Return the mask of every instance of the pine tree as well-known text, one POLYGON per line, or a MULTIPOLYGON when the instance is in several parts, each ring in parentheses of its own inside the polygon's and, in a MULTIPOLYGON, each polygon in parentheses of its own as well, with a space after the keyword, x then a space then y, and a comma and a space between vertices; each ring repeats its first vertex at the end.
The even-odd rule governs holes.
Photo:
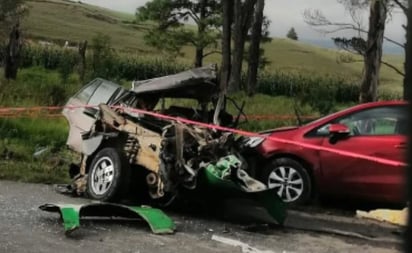
POLYGON ((288 32, 286 36, 288 38, 294 40, 298 40, 298 36, 294 28, 292 27, 288 32))

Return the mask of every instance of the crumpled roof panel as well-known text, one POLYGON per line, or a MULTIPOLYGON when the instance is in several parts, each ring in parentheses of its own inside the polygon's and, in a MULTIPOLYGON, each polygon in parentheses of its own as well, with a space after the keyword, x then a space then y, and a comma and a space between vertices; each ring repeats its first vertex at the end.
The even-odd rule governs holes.
POLYGON ((158 94, 159 96, 166 97, 193 98, 201 100, 205 99, 209 99, 209 97, 218 91, 218 86, 216 82, 216 67, 213 65, 197 68, 175 74, 151 79, 133 82, 132 91, 138 94, 158 94))

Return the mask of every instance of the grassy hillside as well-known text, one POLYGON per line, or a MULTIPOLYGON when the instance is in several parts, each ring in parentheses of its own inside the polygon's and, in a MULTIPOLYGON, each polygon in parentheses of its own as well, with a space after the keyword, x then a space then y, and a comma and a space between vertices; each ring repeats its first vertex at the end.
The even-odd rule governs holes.
POLYGON ((101 8, 88 5, 83 3, 55 0, 33 0, 27 2, 29 9, 29 14, 23 22, 23 27, 29 37, 45 40, 53 40, 60 41, 61 45, 67 40, 74 43, 86 39, 90 41, 93 36, 97 33, 102 33, 110 35, 114 48, 121 50, 135 51, 136 52, 146 51, 147 47, 145 47, 142 39, 143 33, 137 26, 130 26, 121 22, 133 18, 133 15, 124 15, 101 8))
MULTIPOLYGON (((78 2, 73 2, 65 0, 30 0, 28 4, 30 12, 24 23, 24 28, 29 37, 46 40, 60 41, 61 46, 65 40, 75 43, 85 39, 89 40, 98 32, 111 35, 113 47, 118 50, 125 51, 129 53, 155 55, 157 51, 144 44, 143 38, 145 26, 129 24, 134 17, 130 14, 125 14, 78 2)), ((267 66, 266 71, 270 72, 274 71, 297 72, 304 75, 326 75, 339 76, 359 83, 363 68, 361 63, 354 63, 350 64, 338 63, 339 51, 321 48, 285 39, 276 39, 264 45, 266 56, 271 63, 267 66)), ((383 89, 400 92, 401 88, 402 78, 392 70, 382 66, 381 85, 383 89)), ((188 47, 184 49, 185 57, 178 60, 188 63, 193 62, 194 49, 188 47)), ((402 56, 385 56, 385 60, 402 69, 402 56)), ((206 58, 206 62, 220 62, 220 55, 212 55, 206 58)))

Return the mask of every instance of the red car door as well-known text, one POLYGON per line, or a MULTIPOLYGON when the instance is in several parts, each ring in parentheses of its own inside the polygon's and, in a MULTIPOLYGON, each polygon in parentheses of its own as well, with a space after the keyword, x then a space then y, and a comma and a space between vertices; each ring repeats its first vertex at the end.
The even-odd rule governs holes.
MULTIPOLYGON (((404 167, 389 165, 360 158, 344 156, 336 153, 325 151, 320 151, 320 163, 322 174, 322 180, 325 186, 322 190, 325 194, 339 195, 376 201, 391 202, 400 203, 404 201, 404 193, 403 193, 405 174, 404 167)), ((330 123, 342 123, 347 125, 351 131, 350 135, 341 139, 336 144, 331 144, 328 138, 325 138, 322 145, 325 147, 338 150, 348 151, 357 154, 366 155, 390 160, 403 162, 405 158, 406 137, 405 132, 406 115, 404 106, 391 106, 389 107, 380 107, 353 113, 335 120, 330 123)))

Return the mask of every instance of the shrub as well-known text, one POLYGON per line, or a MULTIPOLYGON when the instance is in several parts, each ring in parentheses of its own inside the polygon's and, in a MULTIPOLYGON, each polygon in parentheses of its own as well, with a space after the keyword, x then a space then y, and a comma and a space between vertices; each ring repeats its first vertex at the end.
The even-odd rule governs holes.
POLYGON ((93 77, 107 77, 111 76, 112 65, 114 57, 114 52, 111 48, 111 40, 109 36, 99 33, 93 37, 92 42, 91 62, 93 77))
POLYGON ((79 60, 77 54, 75 57, 73 56, 71 51, 69 50, 63 50, 63 51, 61 55, 61 60, 59 60, 58 66, 58 70, 60 75, 63 82, 63 83, 67 83, 70 74, 74 72, 75 67, 79 60))

